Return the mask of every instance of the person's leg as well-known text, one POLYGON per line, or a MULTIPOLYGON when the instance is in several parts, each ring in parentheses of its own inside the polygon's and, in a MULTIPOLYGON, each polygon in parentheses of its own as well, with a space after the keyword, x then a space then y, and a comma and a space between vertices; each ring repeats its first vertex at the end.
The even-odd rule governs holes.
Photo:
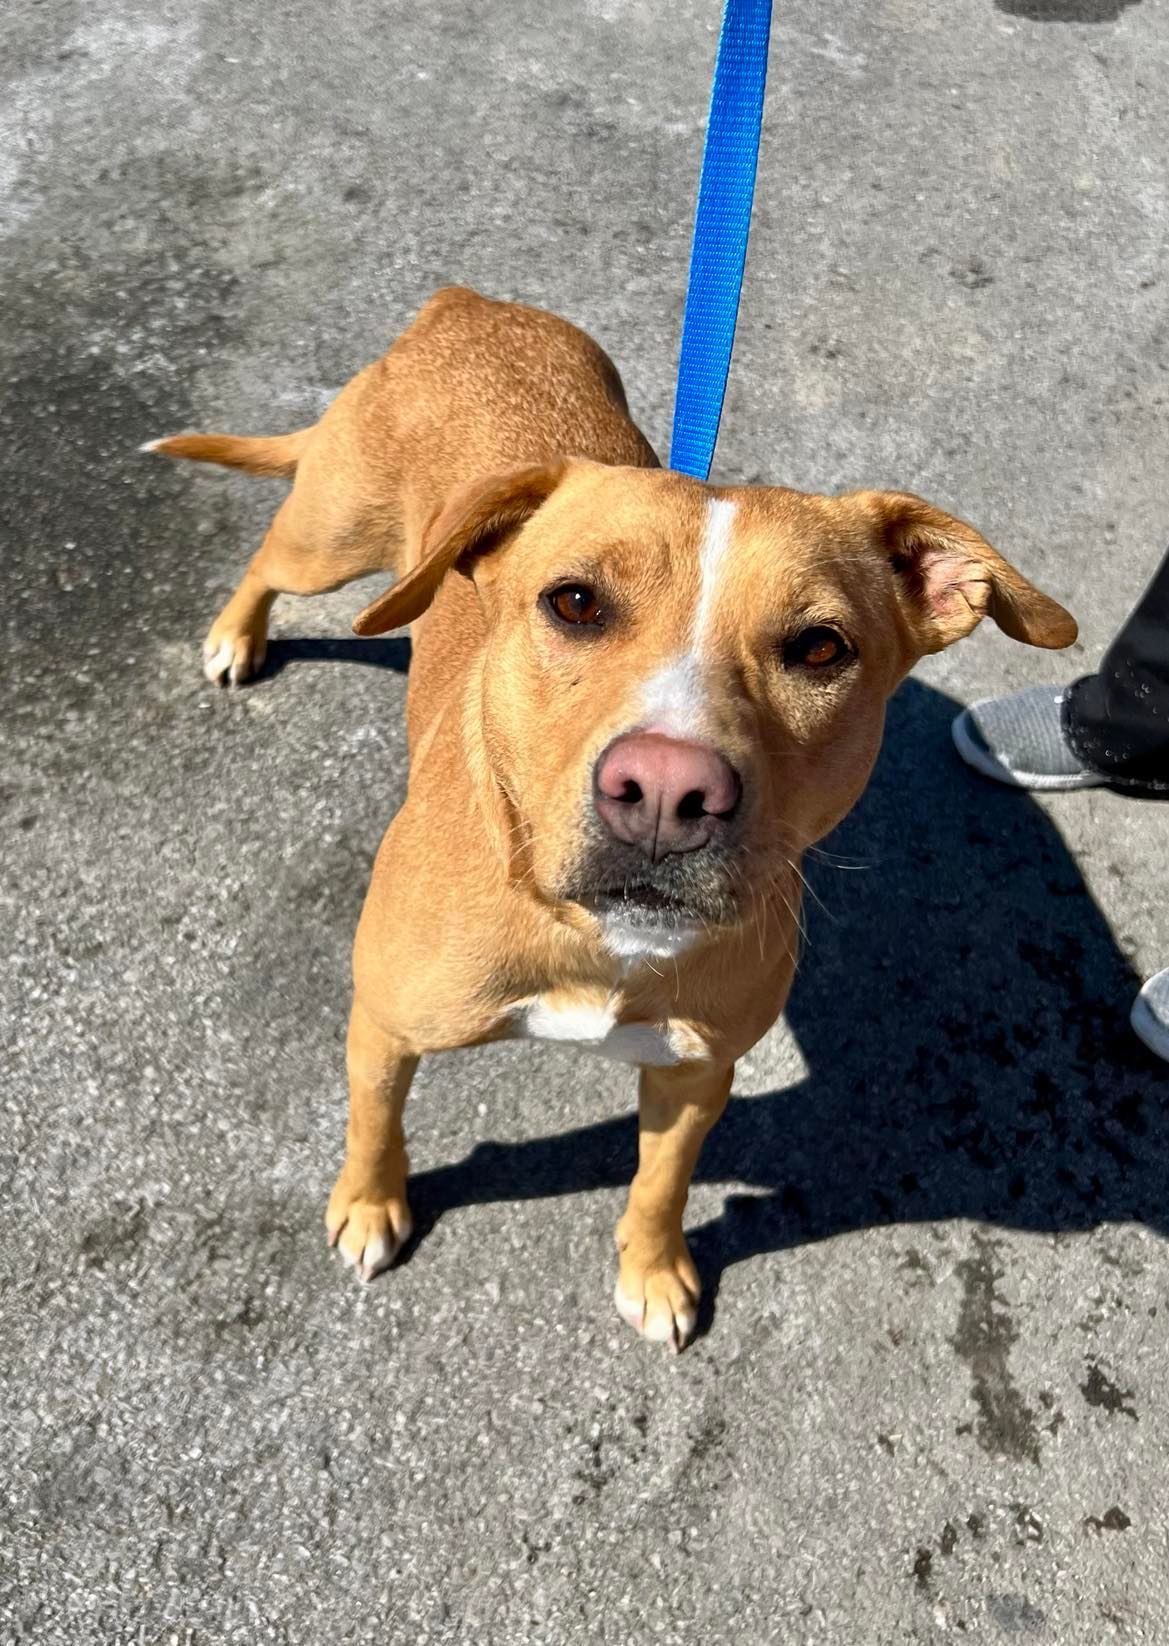
POLYGON ((973 704, 953 721, 953 740, 963 759, 983 775, 1016 787, 1050 791, 1106 784, 1169 793, 1169 558, 1167 554, 1147 591, 1110 648, 1098 673, 1066 686, 1040 686, 973 704))
POLYGON ((1107 653, 1098 672, 1071 685, 1062 704, 1063 722, 1070 745, 1085 765, 1131 783, 1169 786, 1169 558, 1167 554, 1144 596, 1107 653))
MULTIPOLYGON (((956 717, 952 728, 955 745, 965 761, 982 774, 1016 787, 1055 791, 1110 783, 1148 793, 1169 792, 1169 557, 1167 553, 1144 596, 1116 638, 1097 672, 1068 686, 1042 686, 976 703, 956 717)), ((1169 1063, 1169 966, 1148 978, 1132 1006, 1131 1019, 1133 1030, 1154 1053, 1169 1063)))

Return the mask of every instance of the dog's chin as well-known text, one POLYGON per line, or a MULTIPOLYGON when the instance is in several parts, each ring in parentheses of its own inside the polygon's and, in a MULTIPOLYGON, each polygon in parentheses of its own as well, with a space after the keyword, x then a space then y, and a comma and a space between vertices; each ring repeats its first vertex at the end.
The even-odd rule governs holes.
POLYGON ((683 952, 712 930, 711 921, 689 906, 658 898, 603 893, 583 903, 598 921, 604 946, 617 957, 628 960, 647 957, 670 958, 683 952))

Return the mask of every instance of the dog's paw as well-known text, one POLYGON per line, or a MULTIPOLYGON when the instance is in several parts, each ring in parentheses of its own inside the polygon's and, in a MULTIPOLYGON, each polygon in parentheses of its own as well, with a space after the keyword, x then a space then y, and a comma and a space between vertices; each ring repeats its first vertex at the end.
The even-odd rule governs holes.
POLYGON ((617 1309, 623 1319, 649 1341, 667 1344, 677 1353, 684 1348, 694 1333, 697 1322, 697 1307, 701 1289, 697 1273, 683 1241, 679 1251, 666 1259, 659 1258, 644 1264, 638 1262, 628 1247, 622 1252, 620 1270, 614 1294, 617 1309))
POLYGON ((411 1235, 412 1222, 405 1198, 376 1199, 352 1198, 340 1181, 330 1199, 325 1218, 328 1244, 337 1248, 346 1262, 354 1267, 362 1281, 369 1281, 377 1274, 391 1266, 411 1235))
POLYGON ((213 626, 203 646, 203 673, 210 683, 239 685, 259 672, 265 659, 267 648, 267 619, 263 618, 244 629, 228 627, 221 618, 213 626))

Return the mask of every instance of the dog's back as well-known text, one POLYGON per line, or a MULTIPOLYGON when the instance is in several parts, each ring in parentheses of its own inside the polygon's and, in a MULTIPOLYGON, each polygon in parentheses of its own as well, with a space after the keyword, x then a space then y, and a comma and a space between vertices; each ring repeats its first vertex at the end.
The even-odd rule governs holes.
MULTIPOLYGON (((658 467, 656 454, 630 417, 621 378, 607 354, 579 328, 547 311, 483 297, 466 287, 448 287, 435 294, 385 356, 351 385, 361 398, 355 425, 363 442, 363 463, 384 477, 403 510, 401 573, 416 563, 428 523, 455 490, 490 474, 575 455, 612 465, 658 467)), ((453 577, 444 584, 429 611, 412 628, 415 657, 410 690, 409 731, 415 745, 483 638, 484 626, 478 597, 466 579, 453 577)))
POLYGON ((591 338, 567 321, 539 309, 485 298, 467 288, 448 287, 435 294, 379 363, 365 373, 363 426, 370 431, 383 423, 397 453, 394 468, 408 472, 408 489, 428 514, 457 487, 488 473, 576 455, 612 465, 658 466, 653 450, 631 420, 621 379, 611 360, 591 338))

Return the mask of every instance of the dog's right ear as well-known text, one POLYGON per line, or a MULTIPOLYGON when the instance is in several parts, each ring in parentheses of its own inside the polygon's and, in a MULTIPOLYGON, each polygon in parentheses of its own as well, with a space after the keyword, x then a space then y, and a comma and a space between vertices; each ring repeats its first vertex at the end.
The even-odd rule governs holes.
POLYGON ((351 625, 358 636, 378 635, 413 622, 429 607, 445 575, 454 567, 466 571, 474 558, 498 547, 500 541, 524 524, 559 485, 570 465, 564 460, 518 469, 475 481, 456 491, 424 528, 420 561, 381 596, 359 614, 351 625))

